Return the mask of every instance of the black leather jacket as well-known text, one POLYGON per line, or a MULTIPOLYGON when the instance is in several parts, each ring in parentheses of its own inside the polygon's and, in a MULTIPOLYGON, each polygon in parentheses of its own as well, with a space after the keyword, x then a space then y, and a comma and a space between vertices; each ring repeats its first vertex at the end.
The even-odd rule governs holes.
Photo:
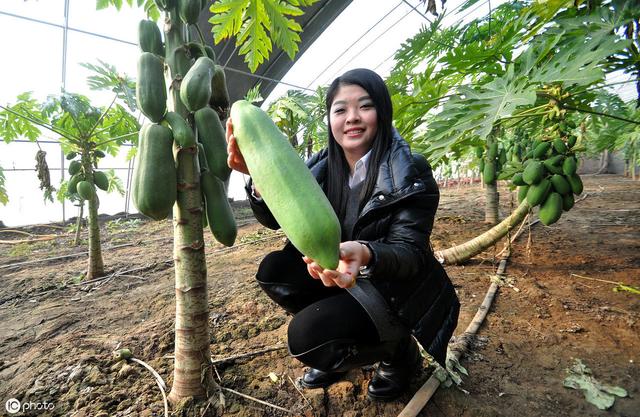
MULTIPOLYGON (((395 131, 390 149, 383 159, 378 174, 376 186, 369 200, 364 206, 353 228, 354 240, 367 241, 375 259, 375 263, 370 270, 369 278, 388 303, 390 309, 413 333, 422 346, 440 363, 444 364, 447 344, 457 324, 459 304, 455 291, 445 271, 433 256, 429 241, 439 200, 439 192, 430 167, 423 156, 413 156, 408 145, 395 131)), ((328 151, 324 149, 307 160, 308 166, 322 187, 326 178, 328 151)), ((250 198, 252 208, 258 221, 267 227, 277 229, 279 225, 263 202, 250 198)))

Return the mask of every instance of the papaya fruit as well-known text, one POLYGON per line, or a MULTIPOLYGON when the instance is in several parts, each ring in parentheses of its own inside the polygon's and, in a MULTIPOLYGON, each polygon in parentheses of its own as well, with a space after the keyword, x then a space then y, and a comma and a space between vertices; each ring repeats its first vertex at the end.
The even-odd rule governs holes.
POLYGON ((188 50, 183 44, 173 50, 170 56, 169 61, 173 72, 173 76, 180 76, 184 77, 192 66, 193 65, 193 61, 188 50))
POLYGON ((474 148, 475 154, 477 158, 482 158, 484 151, 482 147, 478 146, 474 148))
POLYGON ((237 228, 230 204, 228 200, 226 188, 223 182, 210 172, 204 172, 201 176, 201 185, 203 194, 205 198, 205 210, 209 227, 216 240, 226 246, 233 246, 237 235, 237 228))
POLYGON ((211 46, 207 45, 204 46, 204 47, 207 58, 208 56, 212 61, 216 62, 216 56, 215 52, 211 46))
POLYGON ((521 186, 526 185, 526 184, 523 179, 522 173, 516 173, 512 178, 512 182, 514 185, 521 186))
POLYGON ((527 200, 530 206, 534 207, 535 206, 542 203, 545 199, 547 195, 551 188, 551 182, 547 179, 542 179, 539 183, 530 185, 530 186, 527 192, 527 200))
POLYGON ((215 65, 215 71, 211 80, 211 97, 209 103, 214 110, 218 111, 221 119, 225 119, 228 110, 230 105, 230 100, 226 82, 226 77, 223 68, 219 65, 215 65))
POLYGON ((567 147, 563 140, 560 138, 556 138, 553 142, 553 147, 559 154, 563 154, 567 152, 567 147))
POLYGON ((161 35, 159 27, 154 21, 144 19, 139 22, 138 29, 138 36, 139 46, 142 51, 153 53, 160 56, 164 56, 164 49, 161 35))
POLYGON ((233 104, 230 111, 234 126, 234 135, 255 184, 272 214, 294 246, 303 254, 319 263, 323 268, 334 269, 338 266, 341 227, 333 208, 316 180, 284 135, 264 111, 245 100, 239 100, 233 104))
POLYGON ((518 187, 518 202, 521 203, 522 203, 527 196, 528 192, 528 189, 531 187, 528 185, 523 185, 518 187))
POLYGON ((201 0, 178 0, 178 13, 181 19, 185 24, 192 25, 197 23, 198 19, 201 9, 201 0))
MULTIPOLYGON (((553 174, 562 174, 563 172, 562 167, 557 165, 558 164, 554 164, 553 158, 555 158, 556 157, 552 157, 543 161, 542 162, 546 170, 553 174)), ((557 155, 560 156, 562 155, 557 155)))
POLYGON ((175 163, 173 155, 173 137, 171 129, 165 126, 157 124, 148 124, 141 129, 139 136, 137 163, 133 175, 133 186, 132 195, 134 204, 141 213, 155 220, 161 220, 168 217, 176 200, 177 194, 177 176, 175 163))
POLYGON ((537 184, 543 179, 544 173, 544 167, 541 162, 536 160, 532 160, 532 162, 528 164, 525 168, 523 172, 523 179, 528 185, 537 184))
POLYGON ((77 155, 77 153, 72 151, 73 152, 71 152, 66 155, 66 159, 69 160, 73 160, 77 155))
POLYGON ((143 52, 140 56, 138 62, 138 79, 136 85, 136 94, 138 106, 144 115, 148 117, 151 121, 156 123, 160 121, 166 112, 166 103, 167 97, 164 76, 164 68, 162 60, 154 54, 149 52, 143 52))
POLYGON ((540 142, 534 149, 532 154, 533 158, 540 159, 546 156, 547 153, 551 147, 551 143, 547 142, 540 142))
POLYGON ((555 192, 551 192, 541 206, 538 214, 541 221, 544 225, 550 225, 558 221, 563 211, 563 199, 560 194, 555 192))
POLYGON ((575 145, 577 141, 577 136, 573 135, 570 135, 567 140, 567 144, 568 148, 573 148, 575 145))
POLYGON ((77 182, 77 192, 80 197, 85 200, 91 200, 95 195, 95 189, 93 185, 88 181, 84 180, 77 182))
POLYGON ((485 184, 490 184, 495 182, 496 180, 496 171, 495 162, 486 162, 484 168, 483 175, 483 179, 485 184))
POLYGON ((168 125, 171 129, 173 139, 179 147, 185 148, 186 147, 195 146, 196 144, 195 136, 193 131, 184 118, 175 112, 167 112, 162 123, 168 125))
POLYGON ((79 191, 77 191, 77 186, 80 181, 84 180, 84 176, 80 173, 73 175, 70 179, 67 185, 67 190, 68 194, 75 194, 79 191))
POLYGON ((582 193, 583 189, 583 183, 579 175, 575 174, 566 177, 570 185, 571 189, 574 194, 579 195, 582 193))
POLYGON ((93 174, 94 180, 94 184, 99 188, 104 191, 107 191, 109 186, 109 181, 107 176, 104 172, 98 171, 94 171, 93 174))
POLYGON ((211 81, 215 70, 215 63, 205 55, 196 60, 195 64, 191 67, 183 79, 180 88, 180 98, 189 111, 194 112, 206 106, 211 97, 212 91, 212 85, 211 81))
POLYGON ((574 156, 568 156, 563 162, 562 168, 563 172, 566 176, 570 176, 575 174, 577 170, 577 164, 576 160, 574 156))
POLYGON ((493 143, 489 145, 487 151, 487 159, 492 161, 493 160, 497 158, 498 154, 498 145, 497 143, 493 143))
POLYGON ((573 207, 575 202, 574 197, 572 193, 569 193, 562 196, 563 198, 563 209, 564 211, 568 211, 573 207))
POLYGON ((82 165, 80 161, 74 160, 75 161, 71 161, 68 168, 68 172, 70 175, 74 175, 78 174, 81 170, 82 169, 82 165))
POLYGON ((227 161, 227 151, 225 131, 216 111, 206 105, 205 107, 195 112, 194 117, 196 127, 199 141, 203 145, 209 169, 214 175, 224 182, 228 180, 231 170, 228 166, 227 161))
POLYGON ((560 194, 564 195, 572 192, 570 185, 563 175, 555 174, 551 176, 550 180, 555 191, 560 194))

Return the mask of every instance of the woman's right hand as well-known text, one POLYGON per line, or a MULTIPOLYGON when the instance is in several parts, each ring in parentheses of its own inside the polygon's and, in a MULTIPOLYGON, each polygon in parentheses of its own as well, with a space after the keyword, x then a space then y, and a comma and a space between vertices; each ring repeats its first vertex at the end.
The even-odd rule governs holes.
POLYGON ((238 171, 244 174, 249 175, 249 171, 246 164, 245 160, 237 144, 236 138, 233 134, 233 126, 231 118, 228 118, 226 125, 226 136, 228 157, 227 162, 229 167, 234 170, 238 171))

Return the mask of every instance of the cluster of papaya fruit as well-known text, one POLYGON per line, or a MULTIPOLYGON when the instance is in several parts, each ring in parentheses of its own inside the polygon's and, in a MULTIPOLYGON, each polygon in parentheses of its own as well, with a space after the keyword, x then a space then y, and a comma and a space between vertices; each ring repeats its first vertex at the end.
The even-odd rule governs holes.
MULTIPOLYGON (((71 161, 68 168, 68 172, 71 177, 67 184, 67 193, 69 196, 76 197, 80 200, 92 200, 96 195, 96 187, 106 192, 109 187, 109 179, 105 173, 94 169, 88 173, 80 159, 75 159, 80 155, 76 152, 70 152, 66 155, 66 159, 71 161)), ((106 156, 102 151, 95 149, 91 152, 95 167, 97 160, 106 156)))
POLYGON ((575 154, 577 137, 569 132, 577 126, 571 121, 562 120, 547 128, 550 134, 542 140, 531 141, 524 156, 523 171, 512 176, 512 183, 519 187, 518 198, 521 203, 525 198, 532 207, 540 205, 539 218, 543 224, 548 225, 555 223, 561 216, 563 212, 571 209, 574 204, 574 196, 583 193, 583 183, 577 172, 577 160, 575 154))
MULTIPOLYGON (((209 226, 216 240, 228 246, 234 243, 237 230, 227 196, 227 188, 230 172, 226 161, 227 157, 225 134, 221 120, 227 117, 230 103, 224 71, 216 62, 215 53, 210 46, 194 42, 183 43, 168 51, 156 22, 144 20, 138 26, 139 44, 142 52, 138 62, 137 100, 140 110, 152 122, 144 125, 139 134, 138 160, 133 179, 133 201, 139 211, 152 219, 161 220, 168 217, 178 196, 178 183, 176 161, 174 150, 190 149, 198 155, 200 179, 204 205, 203 223, 209 226), (174 111, 167 111, 167 92, 164 72, 171 73, 171 88, 180 91, 173 101, 174 111)), ((207 2, 199 0, 157 0, 156 4, 163 10, 176 11, 180 19, 187 25, 196 24, 199 15, 207 2)))

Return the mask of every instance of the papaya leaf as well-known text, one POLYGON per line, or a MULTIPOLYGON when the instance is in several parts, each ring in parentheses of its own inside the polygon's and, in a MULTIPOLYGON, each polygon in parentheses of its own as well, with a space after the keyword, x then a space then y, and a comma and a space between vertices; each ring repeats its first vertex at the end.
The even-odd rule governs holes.
POLYGON ((620 284, 612 289, 615 292, 625 291, 636 295, 640 295, 640 289, 630 285, 622 284, 620 284))
POLYGON ((564 387, 582 390, 587 401, 602 410, 608 409, 614 404, 616 396, 625 398, 628 394, 626 390, 620 387, 603 384, 598 381, 593 377, 592 372, 587 366, 583 364, 581 360, 576 358, 573 365, 566 371, 568 375, 563 382, 564 387))
POLYGON ((87 63, 81 63, 79 64, 97 74, 87 77, 87 82, 91 90, 105 90, 114 92, 119 99, 125 102, 129 109, 134 113, 137 109, 135 91, 136 86, 135 81, 126 74, 119 74, 116 67, 98 59, 98 65, 87 63))
POLYGON ((300 24, 287 16, 298 16, 304 13, 297 5, 310 6, 318 0, 295 1, 289 0, 222 0, 212 4, 210 10, 213 14, 209 21, 212 25, 212 29, 215 44, 236 35, 236 46, 239 46, 239 55, 245 55, 245 61, 253 73, 269 56, 272 50, 272 43, 284 50, 292 60, 298 50, 300 39, 298 32, 302 31, 300 24))
POLYGON ((115 169, 109 169, 105 171, 105 173, 108 179, 108 188, 107 192, 110 193, 116 190, 122 197, 125 193, 125 190, 122 181, 115 173, 115 169))

